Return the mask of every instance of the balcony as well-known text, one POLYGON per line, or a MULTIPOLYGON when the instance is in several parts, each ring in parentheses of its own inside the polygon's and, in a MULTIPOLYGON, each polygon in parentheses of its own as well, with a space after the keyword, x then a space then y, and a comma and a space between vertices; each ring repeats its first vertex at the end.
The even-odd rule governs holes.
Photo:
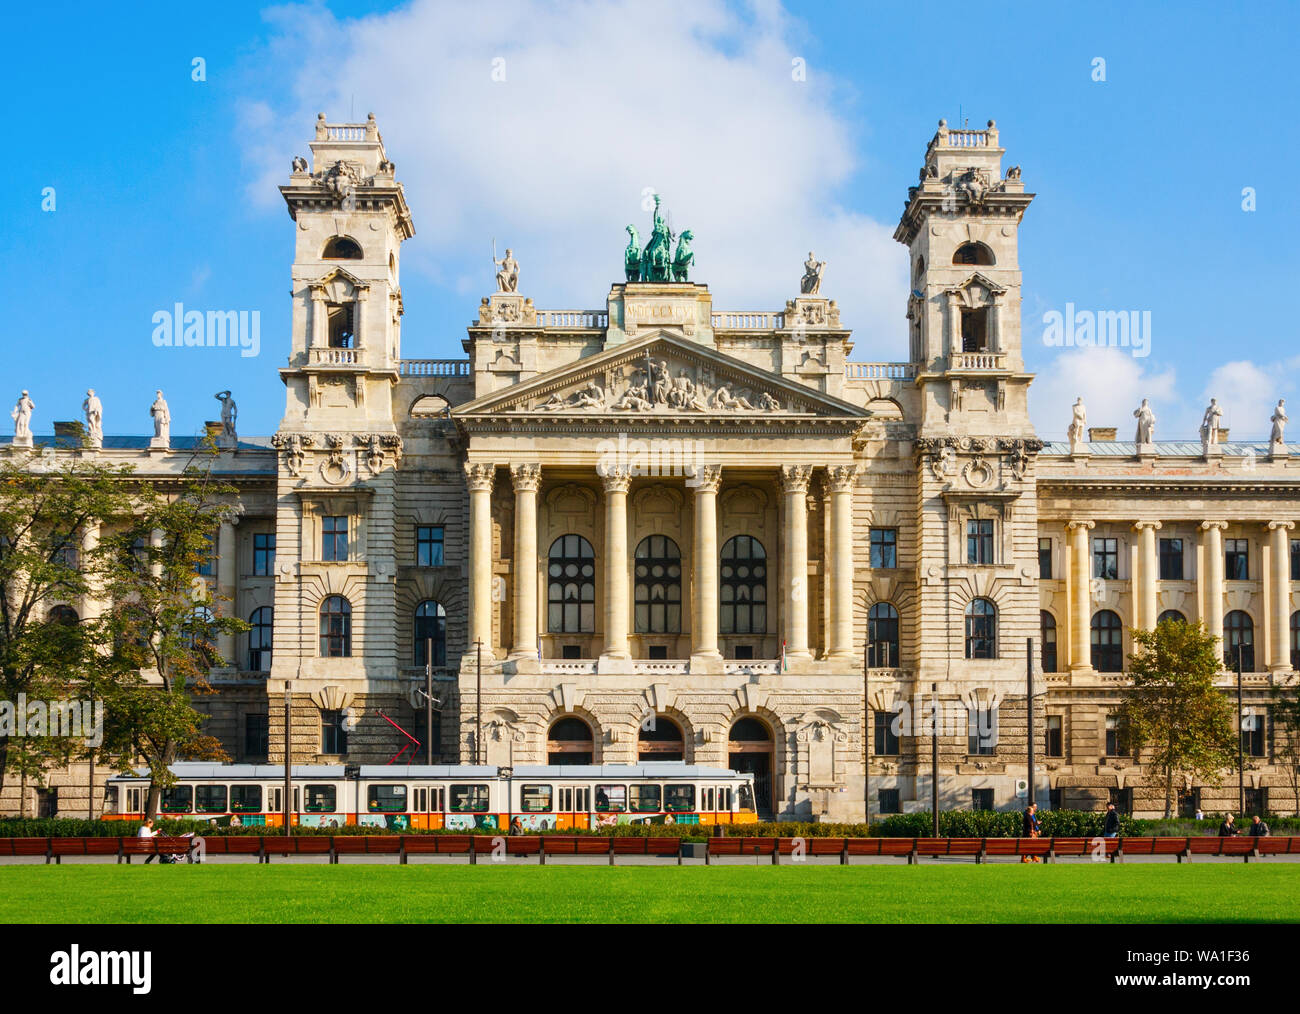
POLYGON ((849 382, 886 380, 911 381, 916 378, 916 365, 911 363, 870 363, 848 362, 845 366, 845 380, 849 382))
POLYGON ((950 370, 969 372, 994 372, 1006 370, 1006 355, 1002 353, 978 352, 959 352, 950 354, 950 370))
POLYGON ((403 359, 398 361, 398 372, 401 377, 469 377, 471 373, 471 365, 469 359, 403 359))
POLYGON ((361 349, 355 348, 313 347, 308 350, 309 354, 309 363, 314 366, 328 366, 355 367, 360 364, 360 355, 361 349))

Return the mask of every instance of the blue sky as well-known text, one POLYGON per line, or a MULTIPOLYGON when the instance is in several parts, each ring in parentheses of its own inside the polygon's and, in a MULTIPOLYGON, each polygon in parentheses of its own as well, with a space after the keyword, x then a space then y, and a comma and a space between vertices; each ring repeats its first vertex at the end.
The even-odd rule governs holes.
POLYGON ((108 434, 146 433, 153 389, 166 390, 178 435, 219 414, 213 392, 230 387, 239 401, 241 434, 274 432, 284 405, 277 369, 287 351, 292 226, 277 192, 294 155, 305 153, 317 109, 336 123, 374 111, 413 211, 418 235, 404 247, 404 356, 460 357, 465 325, 492 284, 488 244, 513 244, 523 267, 521 288, 542 307, 599 307, 618 274, 626 222, 642 224, 641 193, 649 185, 663 193, 676 222, 696 232, 697 278, 711 286, 718 308, 778 309, 793 293, 808 248, 829 260, 824 293, 840 301, 861 361, 904 358, 905 250, 889 238, 938 119, 997 120, 1007 155, 1037 197, 1021 229, 1026 361, 1038 375, 1030 406, 1043 437, 1061 439, 1073 395, 1084 394, 1093 424, 1129 427, 1137 400, 1151 397, 1161 437, 1192 436, 1207 396, 1219 396, 1235 438, 1266 435, 1271 404, 1293 391, 1297 330, 1290 306, 1300 197, 1285 177, 1300 159, 1293 68, 1295 6, 1091 4, 993 8, 954 4, 550 3, 504 0, 497 3, 136 6, 124 17, 73 4, 10 13, 12 48, 4 68, 14 176, 1 195, 0 261, 9 279, 5 406, 30 387, 37 433, 77 416, 87 386, 100 393, 108 434), (262 355, 244 359, 232 350, 156 349, 150 341, 153 313, 181 301, 187 308, 261 311, 262 355), (1066 307, 1152 312, 1152 355, 1044 348, 1041 314, 1066 307), (1244 187, 1256 188, 1256 211, 1242 210, 1244 187), (506 81, 489 78, 495 57, 505 59, 506 81), (194 57, 205 60, 206 81, 191 80, 194 57), (1105 59, 1106 81, 1093 81, 1093 58, 1105 59), (806 81, 791 78, 794 57, 806 62, 806 81), (55 211, 41 210, 47 187, 54 187, 55 211))

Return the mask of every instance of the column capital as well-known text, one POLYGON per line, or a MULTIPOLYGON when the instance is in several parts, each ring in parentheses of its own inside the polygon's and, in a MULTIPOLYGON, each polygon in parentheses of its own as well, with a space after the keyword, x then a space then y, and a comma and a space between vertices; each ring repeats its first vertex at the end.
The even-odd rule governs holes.
POLYGON ((686 484, 694 489, 696 494, 716 494, 720 486, 721 478, 721 466, 717 464, 694 465, 692 473, 686 478, 686 484))
POLYGON ((787 493, 806 493, 811 476, 812 466, 801 464, 781 466, 782 490, 787 493))
POLYGON ((1161 521, 1139 520, 1132 523, 1132 530, 1139 532, 1148 528, 1154 531, 1158 531, 1162 529, 1163 525, 1161 521))
POLYGON ((828 466, 826 472, 826 482, 828 490, 833 493, 848 492, 853 489, 856 479, 858 466, 854 464, 828 466))
POLYGON ((495 476, 496 464, 492 462, 465 462, 464 469, 468 486, 471 491, 482 492, 491 492, 495 476))
POLYGON ((1065 527, 1067 531, 1073 532, 1081 529, 1086 531, 1094 528, 1096 523, 1090 520, 1082 520, 1080 521, 1072 521, 1066 522, 1065 527))
POLYGON ((1216 530, 1221 531, 1226 530, 1229 523, 1226 521, 1208 520, 1200 523, 1199 528, 1204 531, 1216 530))
POLYGON ((513 489, 517 492, 536 492, 539 488, 541 476, 541 465, 537 463, 519 463, 510 466, 510 472, 513 489))
POLYGON ((599 472, 605 493, 626 493, 630 487, 631 471, 630 466, 621 465, 609 467, 599 472))
POLYGON ((1295 523, 1288 521, 1272 521, 1267 523, 1267 527, 1269 531, 1282 530, 1289 531, 1295 529, 1295 523))

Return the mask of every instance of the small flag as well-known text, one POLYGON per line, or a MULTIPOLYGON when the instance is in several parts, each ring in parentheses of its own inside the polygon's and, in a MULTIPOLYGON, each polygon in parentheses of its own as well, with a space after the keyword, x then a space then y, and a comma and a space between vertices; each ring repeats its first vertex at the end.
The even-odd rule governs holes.
POLYGON ((786 642, 783 638, 781 649, 781 671, 788 672, 788 666, 786 654, 786 642))

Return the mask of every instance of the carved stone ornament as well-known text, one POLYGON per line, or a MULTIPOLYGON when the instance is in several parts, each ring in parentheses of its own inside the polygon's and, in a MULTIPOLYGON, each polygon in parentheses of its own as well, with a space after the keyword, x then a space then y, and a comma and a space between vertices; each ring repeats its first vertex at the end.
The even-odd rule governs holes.
POLYGON ((608 389, 595 379, 588 379, 580 388, 553 393, 532 405, 534 411, 555 411, 653 413, 709 412, 732 413, 773 413, 783 411, 781 402, 769 392, 733 384, 715 377, 709 369, 692 365, 670 364, 668 360, 646 356, 644 364, 630 364, 612 373, 612 384, 608 389))
POLYGON ((306 457, 303 449, 312 447, 315 443, 313 435, 309 434, 289 433, 277 433, 271 438, 272 445, 284 452, 286 468, 290 475, 297 477, 301 475, 306 457))

